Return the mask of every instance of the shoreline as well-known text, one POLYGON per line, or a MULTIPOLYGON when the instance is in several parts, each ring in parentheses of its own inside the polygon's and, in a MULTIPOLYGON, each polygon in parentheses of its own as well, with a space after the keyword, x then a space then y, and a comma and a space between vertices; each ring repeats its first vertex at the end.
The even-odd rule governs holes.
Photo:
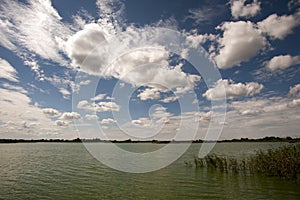
POLYGON ((80 143, 84 142, 84 143, 88 142, 93 143, 110 143, 108 142, 115 143, 151 143, 158 144, 179 143, 215 143, 213 142, 222 143, 249 142, 284 142, 295 143, 300 142, 300 138, 296 138, 286 137, 284 138, 276 137, 270 136, 272 137, 267 137, 256 139, 241 138, 241 139, 222 140, 214 141, 194 140, 193 141, 189 140, 182 140, 178 141, 172 140, 173 141, 165 140, 129 140, 131 139, 123 140, 102 140, 97 138, 95 139, 81 139, 79 138, 73 139, 67 140, 69 139, 0 139, 0 144, 11 143, 80 143))

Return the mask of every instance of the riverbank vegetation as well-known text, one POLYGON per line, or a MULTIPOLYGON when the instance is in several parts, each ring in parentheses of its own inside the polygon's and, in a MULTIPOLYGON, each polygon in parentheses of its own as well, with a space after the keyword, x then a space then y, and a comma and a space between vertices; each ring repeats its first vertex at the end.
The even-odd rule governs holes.
POLYGON ((255 139, 251 139, 245 138, 228 140, 212 141, 205 141, 200 139, 196 140, 177 140, 179 141, 174 140, 170 141, 166 140, 133 140, 129 139, 123 140, 103 140, 99 138, 87 139, 82 138, 70 139, 0 139, 0 143, 30 143, 45 142, 43 143, 50 142, 56 142, 54 143, 61 142, 103 142, 124 143, 148 143, 163 144, 167 144, 171 142, 174 143, 196 143, 211 142, 216 143, 214 142, 221 143, 250 142, 284 142, 295 143, 300 142, 300 138, 295 138, 287 137, 283 138, 271 136, 272 137, 267 137, 255 139))
MULTIPOLYGON (((253 174, 263 174, 269 176, 275 176, 291 180, 295 180, 300 181, 300 144, 294 145, 284 146, 277 149, 271 149, 267 151, 259 151, 254 155, 248 158, 240 159, 235 158, 225 157, 214 155, 208 155, 203 158, 194 158, 194 164, 196 168, 206 168, 212 170, 216 170, 227 173, 253 174)), ((187 162, 185 164, 190 166, 193 164, 187 162)))

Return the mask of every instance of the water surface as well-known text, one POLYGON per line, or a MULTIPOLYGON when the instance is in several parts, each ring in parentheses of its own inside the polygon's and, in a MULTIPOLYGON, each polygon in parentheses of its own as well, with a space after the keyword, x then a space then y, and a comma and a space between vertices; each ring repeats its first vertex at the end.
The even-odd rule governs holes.
MULTIPOLYGON (((192 144, 191 148, 178 160, 171 165, 158 171, 142 174, 131 174, 117 171, 109 168, 102 164, 91 156, 81 143, 19 143, 15 144, 0 144, 0 199, 122 199, 300 199, 300 194, 299 185, 291 181, 282 180, 278 178, 258 176, 259 175, 247 176, 221 173, 204 169, 198 169, 186 167, 183 161, 192 161, 193 157, 197 155, 201 144, 192 144)), ((255 150, 273 148, 286 144, 280 143, 218 143, 214 148, 213 153, 238 157, 248 156, 255 153, 255 150)), ((148 151, 159 148, 164 144, 138 143, 136 144, 120 144, 123 148, 138 152, 148 151)))

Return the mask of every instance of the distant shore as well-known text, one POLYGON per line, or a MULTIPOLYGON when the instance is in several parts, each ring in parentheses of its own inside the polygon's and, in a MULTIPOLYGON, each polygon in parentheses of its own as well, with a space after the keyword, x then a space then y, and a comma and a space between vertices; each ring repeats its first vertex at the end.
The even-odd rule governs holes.
POLYGON ((223 140, 214 141, 194 140, 192 141, 188 140, 184 141, 184 140, 177 141, 151 140, 145 140, 141 141, 137 140, 129 140, 131 139, 123 140, 102 140, 97 138, 95 139, 82 139, 78 138, 74 139, 0 139, 0 143, 70 143, 91 142, 100 142, 104 143, 108 142, 117 143, 151 143, 164 144, 172 142, 173 143, 179 143, 190 142, 195 143, 212 142, 216 142, 220 143, 225 142, 289 142, 291 143, 300 142, 300 138, 295 138, 287 137, 283 138, 277 137, 270 136, 272 137, 267 137, 256 139, 243 138, 239 139, 223 140))

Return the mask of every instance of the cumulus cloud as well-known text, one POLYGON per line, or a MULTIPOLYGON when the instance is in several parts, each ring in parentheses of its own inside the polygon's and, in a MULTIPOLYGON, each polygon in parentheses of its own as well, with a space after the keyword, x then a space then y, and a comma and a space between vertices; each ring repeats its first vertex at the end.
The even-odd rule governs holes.
POLYGON ((36 78, 41 81, 45 81, 43 80, 45 79, 44 72, 40 67, 37 62, 38 61, 32 60, 25 60, 24 63, 25 65, 30 66, 32 71, 36 74, 36 78))
POLYGON ((225 98, 230 99, 232 99, 242 97, 252 96, 256 94, 261 92, 261 91, 264 87, 263 85, 255 82, 243 83, 235 83, 231 80, 224 79, 226 80, 221 80, 217 81, 217 82, 213 88, 210 88, 201 96, 206 97, 207 100, 220 100, 225 98))
MULTIPOLYGON (((4 138, 25 138, 48 137, 52 135, 61 133, 61 130, 57 128, 51 119, 45 115, 43 110, 37 106, 32 104, 31 98, 27 96, 26 92, 15 90, 0 88, 0 107, 5 109, 0 111, 0 122, 4 126, 0 126, 1 136, 4 138)), ((65 134, 66 137, 70 137, 70 135, 75 135, 71 128, 68 133, 65 134)))
POLYGON ((62 120, 56 120, 55 123, 57 126, 68 126, 68 123, 62 120))
POLYGON ((86 117, 85 118, 88 120, 97 120, 98 118, 98 116, 96 115, 92 115, 88 114, 84 116, 86 117))
POLYGON ((248 4, 244 4, 246 3, 246 0, 231 0, 231 13, 234 18, 237 19, 240 17, 252 17, 256 15, 260 12, 261 8, 260 7, 260 2, 257 1, 259 0, 253 0, 253 2, 248 4))
POLYGON ((8 80, 12 82, 19 82, 17 75, 17 72, 15 68, 10 65, 7 61, 1 58, 0 59, 0 78, 3 78, 8 80))
POLYGON ((234 110, 238 112, 236 113, 243 116, 254 116, 265 113, 280 112, 286 109, 289 101, 288 99, 279 98, 269 99, 265 99, 261 98, 259 99, 254 98, 244 101, 238 101, 232 102, 229 104, 229 108, 234 110))
MULTIPOLYGON (((12 66, 7 64, 7 62, 3 60, 0 60, 2 65, 0 69, 1 71, 0 76, 4 79, 0 89, 0 107, 5 109, 0 110, 0 130, 2 138, 25 138, 50 137, 55 134, 61 134, 61 129, 58 129, 56 125, 53 123, 52 119, 47 117, 46 115, 55 115, 57 111, 49 109, 42 110, 37 103, 32 102, 32 99, 28 96, 28 92, 24 88, 20 86, 12 85, 6 81, 16 82, 20 82, 16 72, 12 66)), ((72 131, 71 127, 65 135, 67 138, 74 134, 73 129, 72 131)))
POLYGON ((231 67, 240 65, 241 62, 247 61, 251 58, 255 56, 267 43, 266 39, 262 35, 260 30, 256 28, 255 24, 249 21, 245 22, 246 21, 239 21, 235 22, 226 22, 217 28, 223 31, 223 36, 217 39, 218 47, 218 53, 214 57, 215 60, 219 68, 226 69, 231 67))
POLYGON ((187 41, 190 46, 194 48, 198 48, 199 46, 200 45, 206 42, 207 41, 212 41, 216 39, 216 36, 212 34, 199 34, 194 30, 192 31, 190 32, 192 33, 186 33, 187 35, 187 41))
POLYGON ((107 124, 114 123, 117 121, 111 118, 106 118, 108 119, 102 119, 100 123, 103 124, 107 124))
MULTIPOLYGON (((170 69, 168 61, 169 54, 166 50, 160 49, 149 49, 137 50, 125 55, 118 59, 116 61, 113 65, 108 72, 114 75, 114 77, 136 86, 150 86, 160 91, 168 91, 174 88, 180 87, 184 87, 190 89, 194 86, 196 82, 200 80, 200 77, 196 75, 191 75, 186 73, 181 70, 182 65, 177 65, 170 69)), ((154 92, 154 89, 150 90, 147 90, 147 92, 154 92)))
POLYGON ((211 120, 212 112, 213 111, 210 111, 206 112, 199 112, 195 113, 195 116, 197 120, 202 121, 207 121, 211 120))
POLYGON ((167 112, 167 108, 165 107, 160 106, 160 107, 155 108, 154 112, 151 114, 152 124, 159 125, 157 126, 164 124, 166 125, 170 123, 171 118, 175 115, 171 114, 173 113, 167 112))
MULTIPOLYGON (((217 49, 212 49, 213 51, 212 56, 215 60, 219 68, 226 69, 235 66, 239 66, 243 62, 247 61, 251 58, 258 54, 261 49, 268 45, 268 41, 266 39, 266 35, 268 35, 273 39, 284 39, 287 35, 292 33, 294 28, 300 24, 299 18, 300 16, 300 11, 292 15, 288 15, 278 16, 277 14, 273 14, 261 21, 256 24, 249 21, 226 22, 216 28, 223 31, 223 35, 217 37, 217 49)), ((244 5, 245 0, 240 1, 231 1, 231 6, 244 5)), ((247 5, 255 5, 259 7, 258 1, 254 1, 253 3, 247 5)))
POLYGON ((64 99, 69 99, 71 94, 71 92, 65 88, 60 88, 59 91, 62 95, 64 99))
POLYGON ((96 111, 97 106, 98 105, 94 103, 90 103, 86 100, 81 100, 83 101, 79 101, 77 105, 78 110, 79 109, 91 111, 96 111))
POLYGON ((178 100, 179 97, 174 95, 172 96, 170 96, 165 98, 161 100, 161 102, 166 103, 168 103, 178 100))
POLYGON ((120 29, 120 25, 121 23, 122 25, 125 6, 123 2, 124 1, 114 0, 97 0, 96 3, 97 6, 99 10, 99 14, 103 22, 101 23, 105 23, 108 24, 114 28, 112 29, 120 29))
POLYGON ((290 87, 289 93, 288 93, 290 97, 296 98, 292 100, 291 101, 289 104, 290 107, 296 107, 300 106, 300 84, 298 84, 292 87, 290 87))
POLYGON ((89 80, 83 80, 85 81, 80 81, 79 85, 88 85, 92 82, 89 80))
POLYGON ((132 124, 138 126, 147 127, 151 126, 152 123, 150 119, 148 118, 138 118, 140 119, 132 120, 132 124))
POLYGON ((288 98, 275 97, 273 98, 251 98, 246 100, 240 101, 234 101, 228 104, 229 110, 226 114, 226 120, 229 125, 223 128, 222 134, 221 138, 235 138, 240 137, 259 138, 272 135, 286 138, 287 134, 298 138, 297 131, 299 128, 299 109, 295 109, 297 105, 297 100, 292 100, 288 98))
POLYGON ((160 98, 160 92, 155 88, 147 88, 144 90, 139 94, 138 95, 139 98, 144 101, 147 100, 155 100, 160 98))
POLYGON ((106 96, 106 94, 99 94, 94 97, 90 99, 93 101, 98 101, 103 100, 106 96))
POLYGON ((300 99, 293 99, 289 104, 290 107, 299 107, 300 105, 300 99))
POLYGON ((290 87, 289 94, 289 96, 295 97, 299 97, 300 99, 300 84, 298 84, 292 87, 290 87))
POLYGON ((80 114, 76 112, 65 112, 61 115, 60 119, 62 120, 69 121, 79 119, 81 118, 80 114))
POLYGON ((273 14, 268 17, 262 21, 258 22, 258 26, 263 32, 267 34, 273 39, 283 39, 288 35, 292 33, 294 28, 300 24, 300 20, 299 19, 300 15, 300 11, 299 11, 293 15, 286 15, 278 16, 277 14, 273 14))
POLYGON ((67 38, 71 33, 70 29, 61 22, 61 17, 57 11, 52 6, 50 0, 29 0, 27 4, 16 1, 5 0, 1 2, 0 9, 1 13, 0 18, 0 22, 1 26, 6 25, 4 29, 1 29, 0 35, 5 35, 6 36, 0 39, 2 45, 11 50, 17 50, 17 47, 21 47, 20 49, 31 52, 45 59, 49 59, 57 63, 66 64, 64 57, 60 54, 60 50, 58 40, 67 38))
POLYGON ((155 112, 151 115, 154 119, 167 118, 171 117, 172 116, 174 115, 169 112, 167 112, 167 108, 165 107, 160 106, 160 107, 155 108, 155 112))
POLYGON ((101 110, 106 111, 118 111, 120 110, 120 106, 118 105, 114 102, 99 102, 98 105, 99 105, 101 110))
POLYGON ((299 64, 300 64, 300 56, 283 55, 279 55, 272 58, 271 60, 266 63, 266 67, 270 70, 272 71, 279 70, 279 69, 282 70, 294 65, 299 64))
POLYGON ((259 109, 260 110, 247 109, 242 111, 241 110, 241 115, 248 116, 255 116, 264 112, 263 110, 259 109))
POLYGON ((56 117, 60 115, 61 114, 58 110, 51 108, 44 108, 43 111, 44 114, 51 117, 56 117))
POLYGON ((162 46, 157 44, 157 40, 165 41, 165 36, 163 32, 159 32, 156 28, 151 27, 137 28, 130 26, 125 29, 113 42, 107 38, 113 37, 110 32, 105 32, 105 28, 100 24, 92 23, 86 25, 84 29, 73 35, 64 45, 66 54, 71 58, 73 67, 79 66, 81 71, 91 74, 106 78, 115 78, 135 86, 151 86, 159 91, 170 90, 177 87, 185 87, 187 90, 193 88, 194 84, 201 79, 197 76, 188 74, 182 71, 181 65, 171 66, 169 62, 170 53, 162 46))
POLYGON ((87 102, 89 101, 84 100, 80 101, 79 101, 76 108, 88 111, 99 112, 115 111, 119 111, 120 110, 120 106, 114 102, 107 102, 91 103, 87 102))
POLYGON ((80 66, 86 71, 95 71, 97 67, 108 63, 102 63, 106 60, 105 57, 106 55, 101 56, 98 52, 92 52, 97 46, 106 42, 105 35, 108 37, 108 33, 104 33, 106 29, 102 29, 99 25, 95 23, 85 25, 84 29, 79 31, 70 37, 67 42, 60 44, 63 46, 66 53, 71 60, 73 66, 80 66), (84 60, 88 57, 92 58, 87 61, 84 60), (86 65, 81 65, 85 61, 86 65))

